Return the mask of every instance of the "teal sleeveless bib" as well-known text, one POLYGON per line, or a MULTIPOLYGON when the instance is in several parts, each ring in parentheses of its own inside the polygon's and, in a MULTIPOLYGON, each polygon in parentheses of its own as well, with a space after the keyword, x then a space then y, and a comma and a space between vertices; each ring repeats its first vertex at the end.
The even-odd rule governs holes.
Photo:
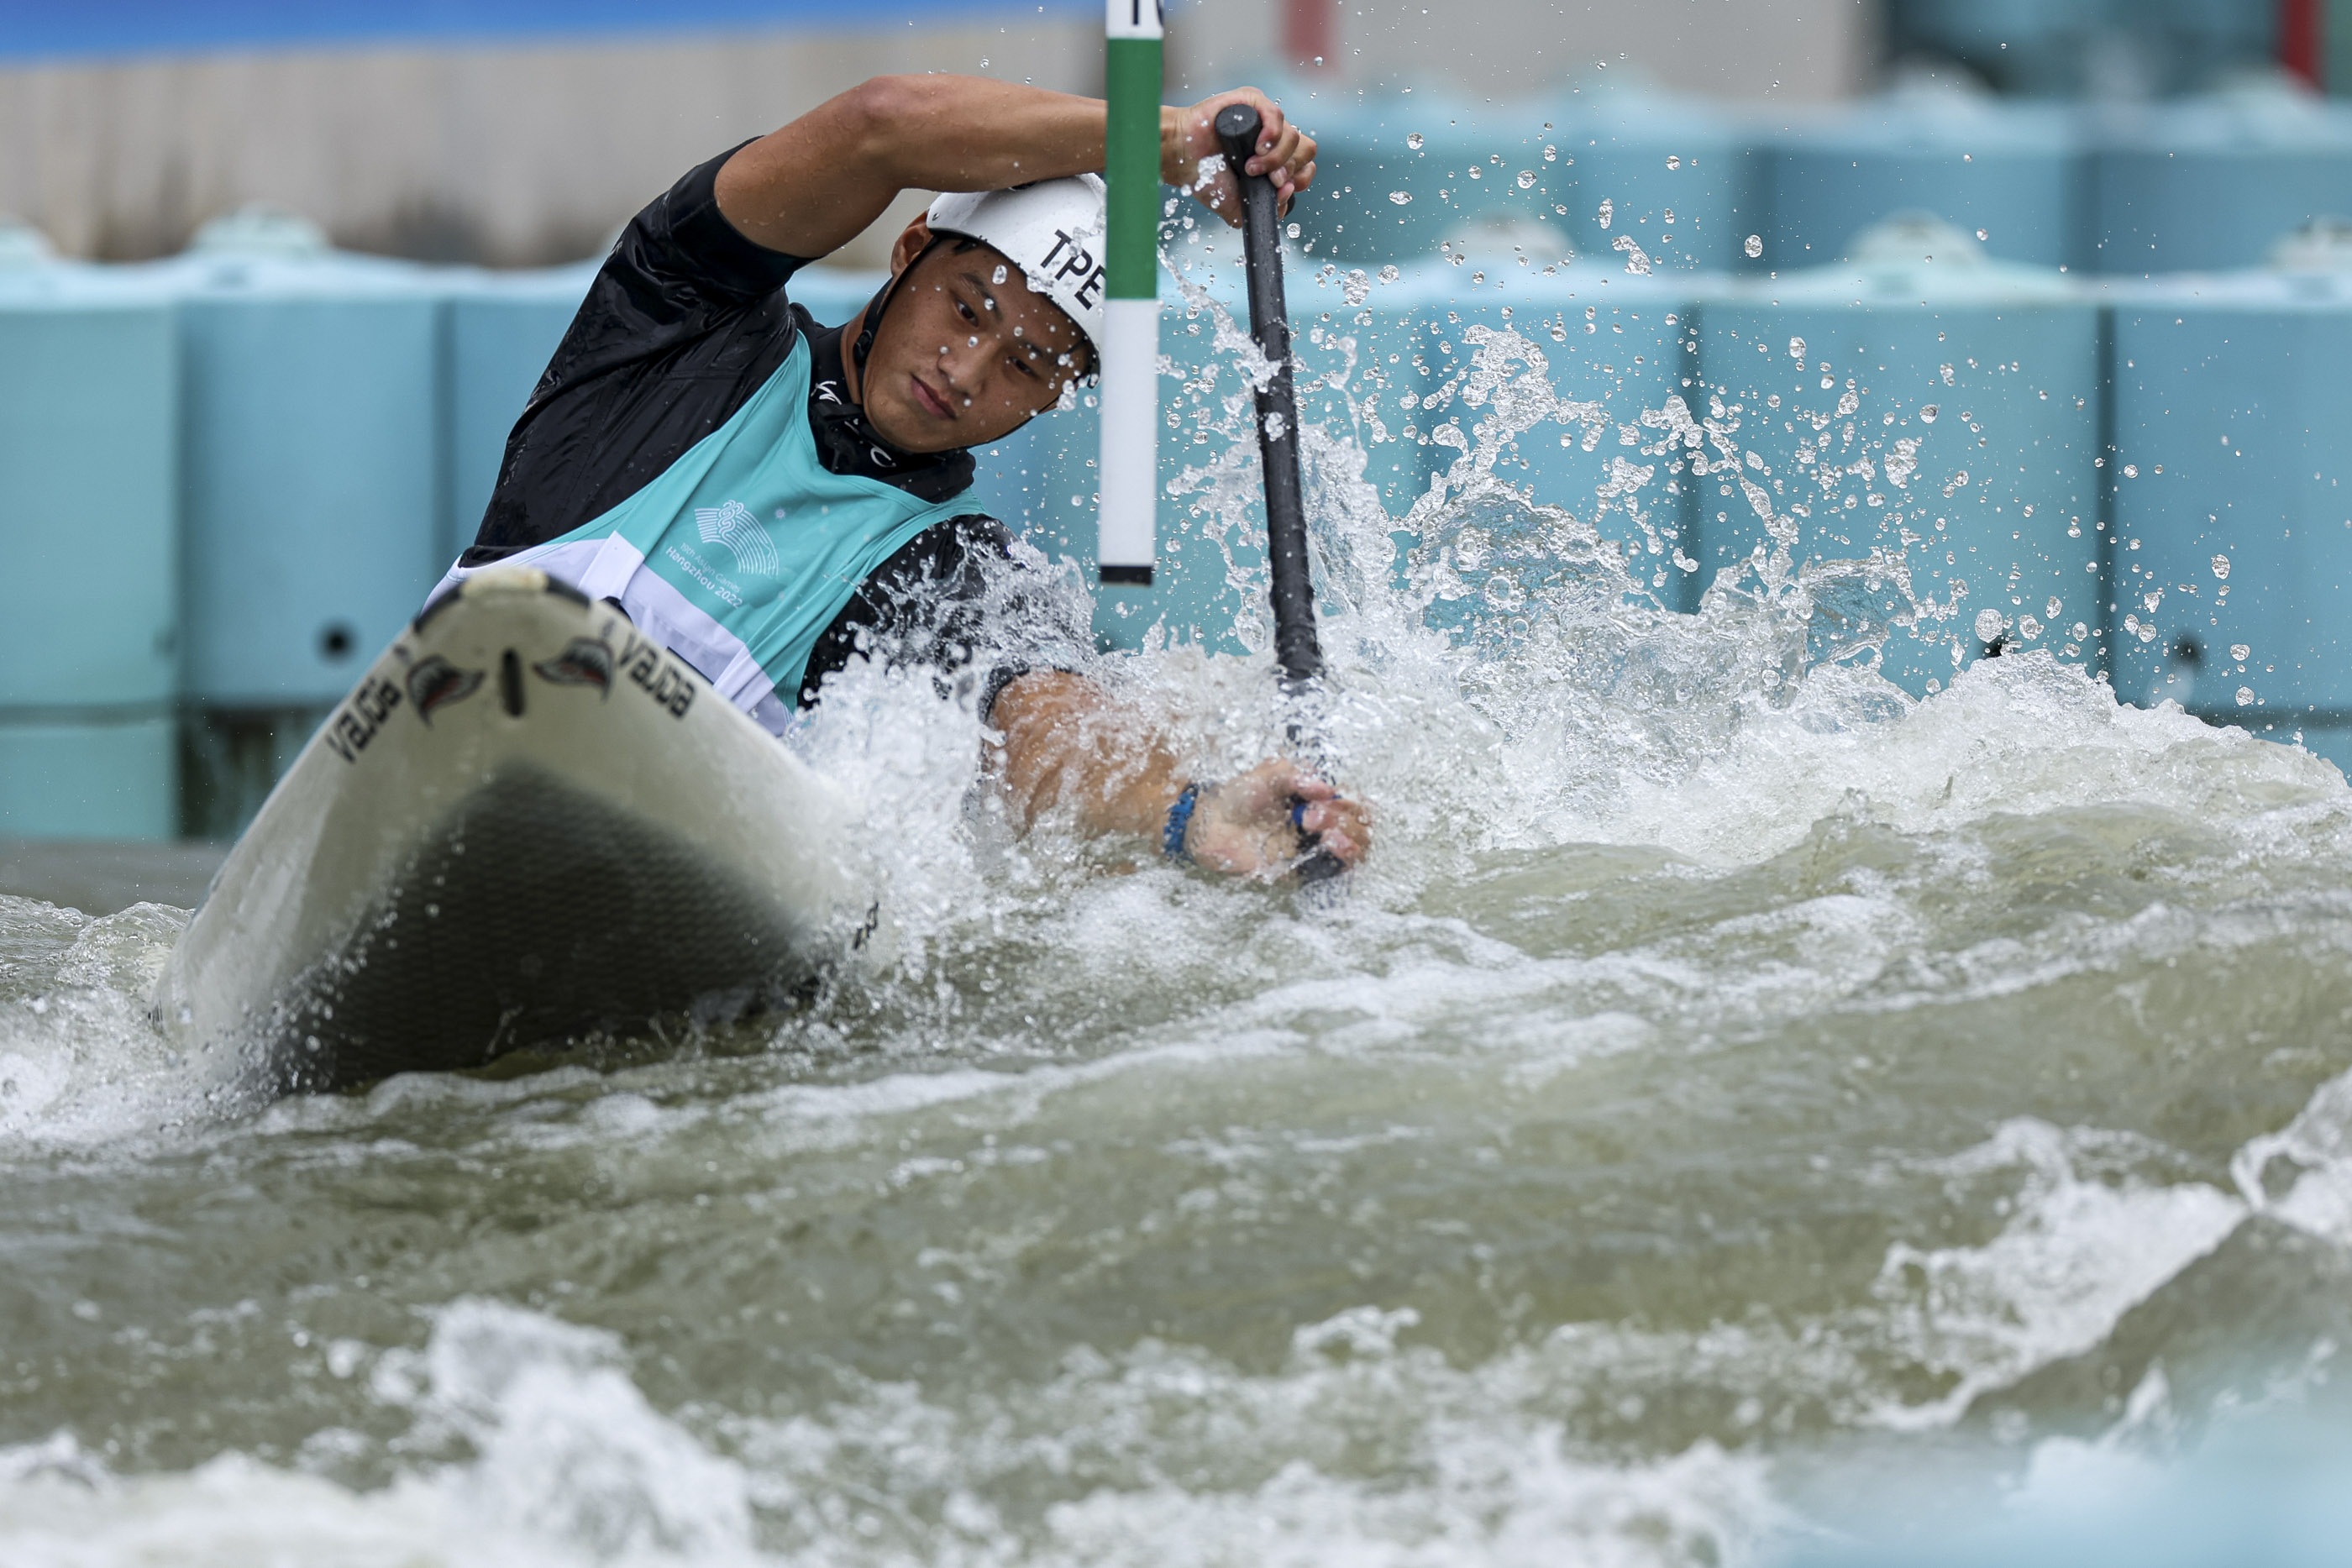
MULTIPOLYGON (((562 537, 508 557, 498 565, 531 565, 597 599, 616 599, 642 632, 661 641, 710 680, 720 695, 778 734, 787 727, 814 645, 869 574, 925 528, 971 511, 968 492, 931 504, 877 479, 829 472, 820 462, 807 417, 813 354, 803 338, 758 392, 727 421, 649 484, 607 512, 562 537)), ((457 567, 444 582, 448 587, 470 573, 457 567)))

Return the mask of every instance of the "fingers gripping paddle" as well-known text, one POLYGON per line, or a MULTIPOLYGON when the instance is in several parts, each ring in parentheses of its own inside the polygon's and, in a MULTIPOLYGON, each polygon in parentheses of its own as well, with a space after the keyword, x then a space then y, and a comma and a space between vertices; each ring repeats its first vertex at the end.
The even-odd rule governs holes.
MULTIPOLYGON (((1322 670, 1305 520, 1291 356, 1277 226, 1277 189, 1270 179, 1244 174, 1263 126, 1256 109, 1235 103, 1218 111, 1213 127, 1240 192, 1252 334, 1274 371, 1255 395, 1268 521, 1268 550, 1276 658, 1283 691, 1292 703, 1291 740, 1315 749, 1299 718, 1300 701, 1318 688, 1322 670)), ((1311 851, 1296 872, 1302 882, 1322 881, 1345 870, 1344 862, 1319 847, 1301 825, 1302 845, 1311 851)))

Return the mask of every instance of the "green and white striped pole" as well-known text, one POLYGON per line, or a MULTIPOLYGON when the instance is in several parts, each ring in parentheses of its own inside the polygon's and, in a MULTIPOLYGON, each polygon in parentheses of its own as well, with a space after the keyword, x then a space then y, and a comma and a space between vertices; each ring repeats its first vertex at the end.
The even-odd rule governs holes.
POLYGON ((1157 247, 1160 213, 1160 124, 1164 26, 1160 0, 1107 0, 1106 49, 1108 214, 1105 340, 1101 349, 1098 570, 1101 583, 1147 586, 1152 583, 1155 552, 1158 327, 1157 247))

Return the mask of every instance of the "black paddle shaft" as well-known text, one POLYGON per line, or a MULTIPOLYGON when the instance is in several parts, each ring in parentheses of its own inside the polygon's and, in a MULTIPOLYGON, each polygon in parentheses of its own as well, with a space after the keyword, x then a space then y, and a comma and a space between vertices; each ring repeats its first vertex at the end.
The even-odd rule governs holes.
POLYGON ((1270 589, 1275 625, 1276 660, 1286 685, 1295 690, 1315 682, 1321 671, 1303 502, 1297 415, 1279 242, 1276 187, 1269 178, 1244 175, 1244 163, 1254 155, 1262 123, 1258 110, 1246 104, 1231 104, 1218 112, 1213 126, 1240 191, 1252 334, 1275 371, 1255 396, 1268 519, 1270 589))
MULTIPOLYGON (((1267 512, 1270 593, 1275 623, 1276 661, 1286 691, 1296 697, 1315 686, 1322 672, 1305 520, 1294 386, 1279 241, 1276 187, 1271 180, 1244 173, 1263 126, 1259 111, 1244 103, 1220 110, 1213 126, 1240 193, 1252 334, 1274 371, 1255 397, 1267 512)), ((1344 863, 1301 830, 1302 858, 1294 873, 1302 883, 1325 882, 1346 871, 1344 863)), ((1290 727, 1294 744, 1305 739, 1296 714, 1290 727)))

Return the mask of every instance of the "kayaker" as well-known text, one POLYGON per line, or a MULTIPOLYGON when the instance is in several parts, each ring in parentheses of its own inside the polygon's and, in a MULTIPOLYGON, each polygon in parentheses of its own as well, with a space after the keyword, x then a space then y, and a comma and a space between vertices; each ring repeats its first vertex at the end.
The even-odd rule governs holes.
MULTIPOLYGON (((1222 781, 1184 778, 1159 727, 1080 672, 1087 632, 1012 554, 1010 531, 972 505, 971 454, 1061 402, 1093 369, 1102 312, 1104 103, 985 78, 934 75, 875 78, 688 172, 625 226, 515 427, 478 535, 444 585, 491 562, 534 565, 623 611, 779 735, 849 660, 869 653, 977 674, 980 711, 1001 743, 994 768, 1024 825, 1060 810, 1087 833, 1133 833, 1171 854, 1236 874, 1275 874, 1297 859, 1302 831, 1350 863, 1369 847, 1365 809, 1282 758, 1222 781), (946 192, 895 241, 889 282, 845 326, 824 327, 787 298, 793 273, 854 239, 905 189, 946 192)), ((1236 100, 1255 105, 1265 127, 1248 172, 1270 174, 1287 201, 1313 182, 1315 144, 1255 89, 1161 110, 1162 175, 1232 221, 1239 208, 1212 128, 1216 110, 1236 100)))

